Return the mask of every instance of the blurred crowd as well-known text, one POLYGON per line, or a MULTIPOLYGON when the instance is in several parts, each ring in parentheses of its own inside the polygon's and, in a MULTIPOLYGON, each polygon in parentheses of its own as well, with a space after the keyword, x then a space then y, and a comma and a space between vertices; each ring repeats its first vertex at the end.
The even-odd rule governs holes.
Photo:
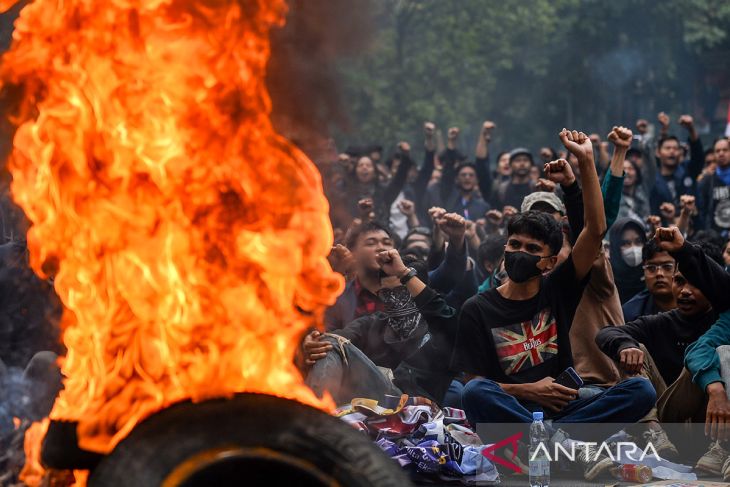
MULTIPOLYGON (((466 149, 457 126, 447 129, 445 142, 435 124, 426 122, 418 146, 403 141, 389 152, 379 146, 349 147, 321 169, 335 237, 329 263, 346 278, 346 288, 325 316, 325 332, 312 331, 304 337, 298 362, 309 384, 318 394, 327 389, 340 404, 359 396, 379 400, 400 393, 426 397, 440 405, 464 410, 469 423, 530 423, 534 411, 542 411, 551 422, 554 441, 569 442, 586 434, 573 428, 580 423, 633 423, 637 442, 652 440, 668 457, 677 453, 676 441, 661 428, 661 422, 703 421, 714 433, 706 454, 697 460, 697 468, 730 479, 730 445, 725 443, 725 423, 730 434, 730 408, 720 367, 723 346, 730 344, 730 142, 727 136, 702 141, 689 114, 674 121, 662 111, 653 123, 641 118, 633 127, 615 126, 604 136, 563 129, 552 142, 536 151, 522 147, 491 147, 497 123, 484 121, 473 150, 466 149)), ((585 478, 593 478, 612 464, 600 455, 584 459, 585 478)))

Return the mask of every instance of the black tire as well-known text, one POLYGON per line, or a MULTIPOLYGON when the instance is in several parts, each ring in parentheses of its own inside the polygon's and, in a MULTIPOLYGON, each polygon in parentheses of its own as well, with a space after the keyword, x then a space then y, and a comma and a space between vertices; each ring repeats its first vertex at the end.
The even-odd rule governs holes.
POLYGON ((188 402, 178 404, 159 412, 138 425, 96 468, 89 479, 89 487, 116 487, 123 486, 146 487, 186 487, 250 485, 337 485, 358 487, 410 485, 407 477, 397 464, 378 449, 370 439, 338 419, 297 402, 260 394, 240 394, 230 399, 213 400, 195 404, 188 402))

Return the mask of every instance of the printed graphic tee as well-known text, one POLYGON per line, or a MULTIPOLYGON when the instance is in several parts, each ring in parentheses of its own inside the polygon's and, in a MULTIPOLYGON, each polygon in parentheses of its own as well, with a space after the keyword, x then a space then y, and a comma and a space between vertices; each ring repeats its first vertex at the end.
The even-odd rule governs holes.
POLYGON ((580 281, 576 279, 574 264, 571 256, 546 277, 542 277, 540 290, 533 298, 526 300, 514 300, 505 298, 494 288, 468 299, 462 308, 452 363, 452 370, 480 376, 502 383, 526 383, 538 381, 548 376, 555 378, 564 370, 573 365, 569 337, 570 327, 589 276, 580 281))

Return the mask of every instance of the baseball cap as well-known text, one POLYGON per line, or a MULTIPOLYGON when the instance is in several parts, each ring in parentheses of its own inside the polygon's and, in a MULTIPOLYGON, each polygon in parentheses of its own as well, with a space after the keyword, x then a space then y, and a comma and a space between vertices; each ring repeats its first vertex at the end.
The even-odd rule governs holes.
POLYGON ((529 159, 532 164, 534 164, 534 161, 532 153, 526 148, 520 147, 521 148, 516 148, 512 150, 509 154, 509 162, 511 163, 515 157, 519 156, 520 155, 526 155, 529 159))
POLYGON ((559 197, 555 194, 551 192, 533 192, 525 197, 521 206, 521 212, 529 211, 535 204, 540 202, 548 204, 550 207, 564 215, 566 214, 566 210, 565 206, 559 197))

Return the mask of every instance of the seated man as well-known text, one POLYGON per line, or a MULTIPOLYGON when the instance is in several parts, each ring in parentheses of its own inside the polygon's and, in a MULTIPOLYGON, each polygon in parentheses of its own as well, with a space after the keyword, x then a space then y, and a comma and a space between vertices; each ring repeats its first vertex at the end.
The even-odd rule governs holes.
POLYGON ((674 258, 667 252, 660 249, 655 240, 649 240, 642 249, 642 260, 646 289, 637 294, 623 305, 624 322, 631 322, 642 316, 654 315, 659 313, 669 311, 676 308, 675 294, 672 289, 672 277, 674 273, 676 264, 674 258))
POLYGON ((727 442, 730 437, 730 406, 725 383, 727 376, 721 375, 720 352, 722 352, 726 361, 729 354, 728 346, 730 342, 730 310, 720 314, 719 319, 708 332, 688 348, 685 358, 686 367, 676 385, 663 396, 661 405, 667 412, 666 419, 678 421, 689 419, 705 423, 705 434, 716 440, 709 452, 702 457, 698 463, 697 468, 716 474, 722 474, 725 481, 730 480, 730 459, 727 442))
MULTIPOLYGON (((462 403, 470 423, 531 423, 533 411, 545 410, 546 416, 553 424, 582 423, 635 422, 645 415, 655 403, 655 391, 648 380, 640 378, 626 380, 590 398, 577 399, 578 391, 556 384, 553 379, 573 364, 569 336, 570 328, 591 268, 600 250, 606 223, 600 187, 594 164, 592 144, 585 134, 563 130, 560 136, 565 147, 578 158, 583 186, 584 226, 565 262, 556 267, 557 255, 563 244, 562 228, 551 216, 541 212, 529 211, 513 218, 508 226, 508 239, 505 251, 505 267, 509 279, 499 287, 479 294, 465 303, 460 316, 452 369, 475 376, 464 388, 462 403)), ((585 479, 591 479, 613 465, 609 457, 596 455, 596 450, 586 447, 578 457, 585 469, 585 479)), ((567 162, 558 161, 546 166, 548 173, 553 166, 561 167, 567 162)))
MULTIPOLYGON (((683 359, 686 349, 708 330, 717 319, 717 315, 712 308, 711 304, 700 290, 688 282, 680 272, 676 272, 673 277, 671 289, 678 305, 677 309, 653 315, 642 316, 621 326, 609 326, 601 330, 596 337, 596 343, 605 354, 615 360, 624 372, 631 375, 643 372, 651 381, 659 396, 678 379, 683 367, 683 359)), ((657 422, 659 411, 654 410, 641 421, 647 423, 648 429, 642 433, 647 440, 651 440, 657 451, 664 455, 676 455, 677 451, 657 422)))
POLYGON ((727 461, 730 451, 724 434, 717 435, 718 429, 722 433, 725 429, 725 423, 730 422, 730 407, 719 370, 719 362, 715 350, 719 346, 728 344, 728 312, 730 305, 728 294, 730 287, 730 275, 714 260, 706 256, 699 245, 688 243, 676 228, 659 228, 656 234, 657 241, 662 249, 667 251, 677 260, 678 270, 686 279, 700 290, 710 303, 715 317, 720 315, 721 319, 706 333, 687 348, 684 360, 685 368, 657 401, 659 420, 664 423, 678 423, 690 420, 696 423, 705 423, 705 430, 715 440, 710 449, 697 463, 697 469, 717 475, 722 474, 730 479, 730 466, 727 461))
POLYGON ((379 253, 376 261, 382 266, 381 283, 378 295, 384 304, 384 310, 354 320, 342 328, 325 335, 313 331, 305 337, 302 347, 306 366, 312 367, 307 374, 306 382, 318 395, 328 390, 338 403, 348 402, 354 397, 367 397, 380 400, 384 394, 397 394, 399 389, 408 394, 428 397, 441 405, 453 376, 448 368, 456 327, 456 313, 437 292, 427 286, 428 276, 425 263, 411 256, 404 263, 397 251, 393 249, 379 253), (394 384, 378 368, 394 370, 394 384))
MULTIPOLYGON (((333 306, 326 310, 324 322, 327 331, 339 329, 355 319, 384 309, 384 304, 377 294, 380 287, 380 269, 376 257, 379 252, 394 249, 394 240, 390 229, 374 221, 360 224, 349 231, 345 242, 354 262, 354 279, 347 283, 346 287, 333 306)), ((439 292, 447 294, 461 282, 467 267, 466 245, 464 240, 465 220, 460 215, 443 213, 437 220, 439 229, 448 237, 450 243, 436 268, 428 274, 434 288, 439 292)))

